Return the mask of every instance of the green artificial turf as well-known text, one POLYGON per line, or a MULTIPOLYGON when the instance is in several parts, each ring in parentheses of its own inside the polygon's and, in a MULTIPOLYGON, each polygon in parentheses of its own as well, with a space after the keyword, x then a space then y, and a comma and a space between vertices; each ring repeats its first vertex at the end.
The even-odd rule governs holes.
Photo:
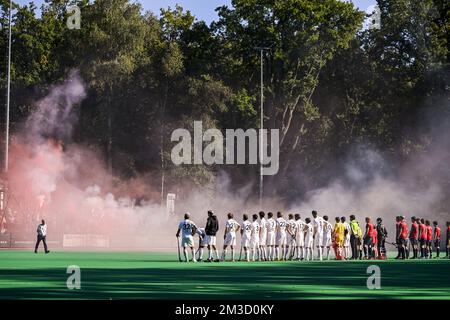
POLYGON ((17 250, 0 250, 0 299, 7 299, 352 299, 371 298, 394 299, 450 299, 450 260, 444 259, 395 261, 397 260, 377 261, 252 262, 200 263, 179 263, 176 255, 172 254, 133 252, 52 252, 47 255, 17 250), (66 281, 69 276, 66 272, 68 265, 78 265, 81 269, 81 290, 67 290, 66 281), (366 267, 373 264, 381 267, 381 290, 369 290, 366 285, 368 276, 366 267))

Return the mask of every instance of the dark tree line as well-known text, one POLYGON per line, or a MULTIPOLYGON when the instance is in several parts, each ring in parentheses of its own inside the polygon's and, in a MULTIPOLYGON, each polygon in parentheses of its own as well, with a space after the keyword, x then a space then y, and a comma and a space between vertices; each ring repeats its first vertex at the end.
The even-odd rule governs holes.
MULTIPOLYGON (((113 175, 128 178, 150 172, 149 182, 159 189, 163 173, 167 191, 181 185, 206 186, 222 171, 229 173, 233 186, 254 181, 256 194, 258 166, 173 166, 170 160, 170 134, 174 128, 192 128, 193 120, 203 120, 204 126, 220 128, 259 128, 259 54, 255 47, 266 46, 271 48, 265 55, 265 127, 280 129, 280 173, 268 179, 267 193, 289 198, 298 196, 329 181, 336 164, 345 162, 356 145, 364 145, 380 150, 396 163, 426 152, 433 143, 431 128, 423 124, 422 119, 430 113, 445 119, 449 114, 449 3, 443 0, 377 0, 381 15, 381 27, 377 29, 362 29, 365 14, 348 3, 332 0, 234 0, 231 7, 217 7, 219 19, 208 25, 180 7, 161 9, 160 18, 151 12, 144 13, 141 6, 126 0, 76 1, 81 10, 81 30, 71 30, 66 27, 67 9, 75 1, 49 0, 41 7, 41 16, 37 15, 35 5, 15 6, 13 19, 11 119, 13 131, 30 113, 34 101, 45 94, 50 86, 63 80, 72 69, 78 69, 87 85, 89 95, 77 109, 79 119, 73 139, 64 143, 80 143, 101 149, 113 175)), ((0 2, 0 42, 2 58, 6 66, 8 1, 0 2)), ((0 77, 2 92, 6 89, 6 71, 2 67, 0 77)), ((0 102, 5 105, 5 95, 1 95, 0 102)))

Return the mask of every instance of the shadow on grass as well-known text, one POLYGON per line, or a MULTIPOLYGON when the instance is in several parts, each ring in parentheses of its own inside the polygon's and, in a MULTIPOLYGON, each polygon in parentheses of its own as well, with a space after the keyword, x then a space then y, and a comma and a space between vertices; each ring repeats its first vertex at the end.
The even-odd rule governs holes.
POLYGON ((407 263, 394 261, 387 263, 379 263, 381 270, 381 290, 368 290, 366 286, 368 275, 366 271, 368 265, 377 263, 346 262, 308 263, 258 264, 257 267, 251 265, 227 264, 190 265, 173 264, 165 269, 149 262, 149 268, 82 268, 81 279, 82 290, 68 290, 66 286, 67 274, 64 268, 16 269, 0 269, 0 298, 7 299, 222 299, 327 299, 370 298, 388 299, 407 298, 427 298, 450 299, 450 263, 407 263))

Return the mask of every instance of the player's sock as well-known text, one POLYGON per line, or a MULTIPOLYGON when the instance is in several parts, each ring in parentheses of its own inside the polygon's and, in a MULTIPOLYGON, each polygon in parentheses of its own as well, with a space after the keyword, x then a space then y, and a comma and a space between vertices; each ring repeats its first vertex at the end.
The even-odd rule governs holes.
POLYGON ((185 262, 188 262, 189 260, 188 253, 186 248, 184 248, 183 251, 185 259, 185 262))
POLYGON ((436 249, 436 257, 439 258, 440 253, 440 249, 438 246, 436 249))
POLYGON ((223 253, 222 254, 222 259, 224 262, 227 254, 227 249, 224 249, 223 253))
POLYGON ((234 249, 231 249, 232 262, 233 261, 235 260, 234 249))
POLYGON ((330 258, 330 247, 327 247, 327 253, 326 257, 327 255, 327 260, 331 259, 330 258))
POLYGON ((202 248, 200 248, 199 259, 200 260, 204 259, 203 258, 204 249, 202 248))
POLYGON ((321 247, 319 247, 319 258, 322 262, 323 256, 322 257, 323 254, 323 248, 321 247))
POLYGON ((278 260, 279 258, 279 247, 275 247, 275 259, 278 260))

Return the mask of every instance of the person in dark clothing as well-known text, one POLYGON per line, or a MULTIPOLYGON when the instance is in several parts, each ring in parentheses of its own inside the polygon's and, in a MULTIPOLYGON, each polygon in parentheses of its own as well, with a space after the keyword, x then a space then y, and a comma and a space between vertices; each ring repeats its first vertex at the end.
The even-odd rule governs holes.
POLYGON ((446 254, 445 258, 450 258, 450 222, 447 222, 446 225, 447 229, 446 236, 446 254))
POLYGON ((401 255, 401 247, 402 245, 400 243, 400 235, 401 225, 400 216, 396 216, 396 242, 395 242, 397 246, 398 254, 395 259, 400 259, 401 255))
POLYGON ((388 233, 386 228, 383 224, 381 218, 377 218, 377 224, 376 228, 377 232, 377 240, 378 240, 377 244, 378 254, 383 258, 387 257, 386 256, 386 250, 385 243, 388 233))
POLYGON ((212 210, 209 210, 207 214, 208 214, 208 216, 205 228, 206 238, 206 242, 209 254, 208 261, 210 262, 214 260, 213 255, 214 257, 213 251, 213 249, 216 256, 216 260, 220 259, 219 258, 219 253, 216 247, 216 234, 219 229, 219 224, 218 220, 216 216, 212 210))

